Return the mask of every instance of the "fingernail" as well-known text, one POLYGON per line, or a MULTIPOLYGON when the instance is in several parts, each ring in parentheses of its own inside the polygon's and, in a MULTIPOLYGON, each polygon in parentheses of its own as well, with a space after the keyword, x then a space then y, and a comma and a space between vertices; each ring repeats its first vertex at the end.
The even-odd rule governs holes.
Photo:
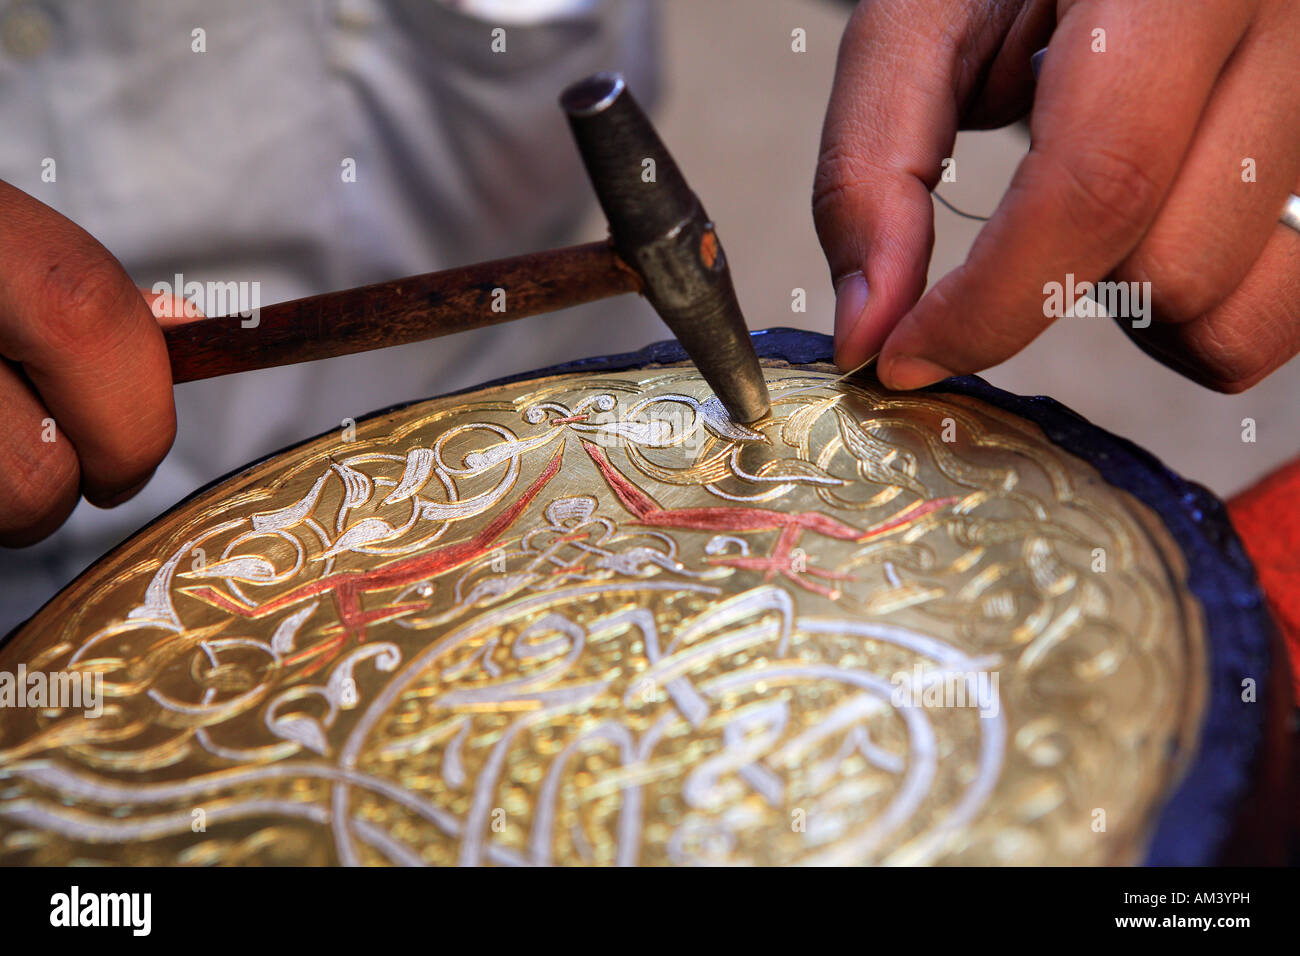
POLYGON ((842 277, 835 286, 836 300, 834 320, 834 335, 837 343, 843 343, 858 322, 866 306, 868 295, 868 286, 863 273, 859 270, 842 277))
POLYGON ((169 320, 168 325, 205 317, 196 302, 183 296, 163 293, 155 293, 150 290, 140 289, 148 303, 155 318, 159 320, 169 320))
POLYGON ((887 386, 896 390, 911 390, 921 388, 951 377, 956 374, 928 360, 912 356, 897 356, 882 362, 881 371, 881 379, 887 386))
POLYGON ((1042 63, 1048 51, 1048 47, 1044 47, 1032 55, 1030 59, 1031 69, 1036 82, 1040 75, 1042 63))

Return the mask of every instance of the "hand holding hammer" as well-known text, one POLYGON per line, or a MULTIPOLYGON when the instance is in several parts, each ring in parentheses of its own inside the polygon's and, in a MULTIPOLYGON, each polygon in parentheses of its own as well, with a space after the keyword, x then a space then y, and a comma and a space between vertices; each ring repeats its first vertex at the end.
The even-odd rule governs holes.
POLYGON ((121 503, 143 487, 175 438, 175 417, 170 384, 392 346, 542 313, 627 292, 641 292, 661 314, 735 420, 750 423, 769 410, 766 387, 733 291, 725 256, 701 205, 618 75, 599 74, 573 85, 561 99, 610 228, 610 240, 439 272, 281 303, 261 309, 255 323, 240 315, 199 319, 162 329, 124 268, 93 237, 54 210, 11 186, 0 182, 0 420, 6 427, 0 447, 0 545, 20 546, 39 540, 59 527, 82 496, 99 507, 121 503), (652 159, 655 176, 641 177, 652 159))

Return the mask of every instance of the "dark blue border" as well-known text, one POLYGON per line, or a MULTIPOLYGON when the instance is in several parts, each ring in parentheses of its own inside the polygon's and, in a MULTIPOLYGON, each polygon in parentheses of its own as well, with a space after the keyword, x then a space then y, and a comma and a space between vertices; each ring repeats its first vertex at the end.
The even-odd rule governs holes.
MULTIPOLYGON (((950 379, 928 390, 969 395, 1036 423, 1052 442, 1094 466, 1107 482, 1130 493, 1155 511, 1181 549, 1188 567, 1187 585, 1203 607, 1210 660, 1207 707, 1198 749, 1184 777, 1161 812, 1145 859, 1148 865, 1175 866, 1212 864, 1224 849, 1243 798, 1248 793, 1263 734, 1272 621, 1250 563, 1220 501, 1204 488, 1181 478, 1143 449, 1098 427, 1053 400, 1042 396, 1022 397, 1001 390, 974 376, 950 379), (1241 700, 1242 680, 1254 678, 1260 702, 1245 705, 1241 700)), ((686 361, 687 357, 676 340, 655 343, 637 352, 580 360, 495 380, 447 394, 458 395, 529 378, 565 373, 613 371, 686 361)), ((832 338, 819 333, 781 328, 752 333, 759 357, 802 364, 832 361, 832 338)), ((145 527, 153 525, 211 488, 254 466, 256 461, 203 486, 145 527)), ((367 419, 408 407, 414 400, 368 414, 367 419)), ((2 647, 21 624, 0 641, 2 647)))

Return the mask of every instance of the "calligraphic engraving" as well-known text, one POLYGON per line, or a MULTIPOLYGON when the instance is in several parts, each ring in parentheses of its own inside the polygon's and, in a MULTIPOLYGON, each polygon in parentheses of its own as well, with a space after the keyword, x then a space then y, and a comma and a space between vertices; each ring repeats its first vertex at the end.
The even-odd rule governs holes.
POLYGON ((1205 660, 1199 611, 1186 595, 1179 553, 1153 515, 1025 422, 969 397, 886 393, 868 381, 838 382, 827 368, 766 365, 774 413, 749 428, 732 423, 691 367, 547 377, 420 404, 359 422, 353 442, 326 435, 244 471, 180 507, 100 561, 0 649, 0 668, 103 673, 105 711, 7 710, 0 725, 0 863, 546 864, 1131 862, 1139 856, 1153 817, 1196 739, 1205 660))

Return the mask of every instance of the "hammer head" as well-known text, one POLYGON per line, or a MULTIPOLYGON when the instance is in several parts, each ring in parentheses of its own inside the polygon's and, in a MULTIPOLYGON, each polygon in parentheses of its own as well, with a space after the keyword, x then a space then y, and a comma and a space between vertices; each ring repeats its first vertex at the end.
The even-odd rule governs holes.
POLYGON ((763 417, 770 408, 769 394, 735 294, 724 252, 708 216, 619 74, 601 72, 571 85, 560 97, 586 168, 610 227, 611 239, 619 256, 642 276, 645 297, 654 306, 734 420, 747 423, 763 417))

